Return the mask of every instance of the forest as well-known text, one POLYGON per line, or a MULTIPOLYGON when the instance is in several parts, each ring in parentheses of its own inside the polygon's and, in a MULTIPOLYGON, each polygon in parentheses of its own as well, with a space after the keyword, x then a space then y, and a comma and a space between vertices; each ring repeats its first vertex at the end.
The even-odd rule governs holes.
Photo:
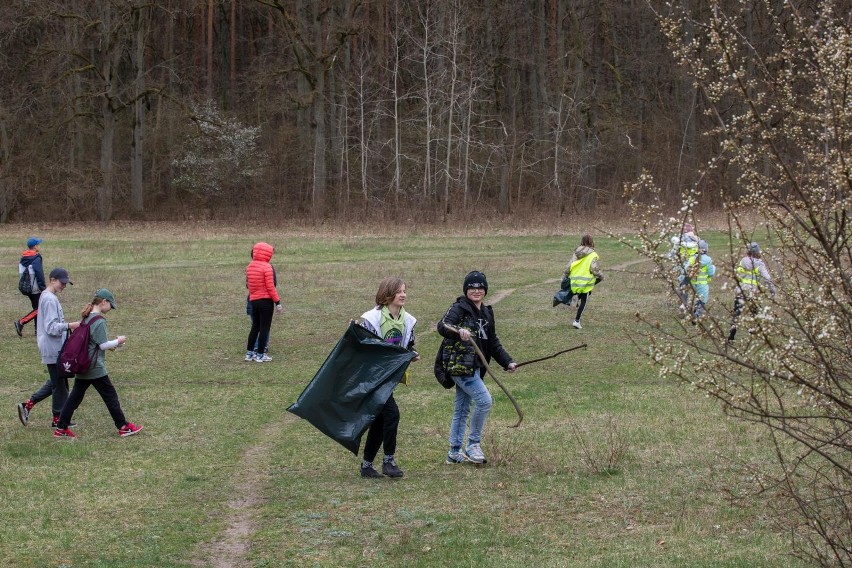
MULTIPOLYGON (((648 171, 664 189, 662 199, 675 204, 686 189, 702 192, 704 207, 718 206, 735 190, 725 169, 707 172, 701 168, 718 149, 718 137, 704 134, 719 117, 709 116, 704 94, 677 63, 659 23, 672 4, 648 0, 6 0, 0 8, 0 177, 0 221, 235 218, 264 214, 278 219, 375 218, 412 210, 424 221, 544 211, 555 216, 616 211, 624 204, 624 186, 648 171)), ((744 10, 737 25, 755 46, 777 40, 776 28, 763 10, 744 10)), ((682 0, 677 7, 699 18, 715 4, 702 0, 682 0)))

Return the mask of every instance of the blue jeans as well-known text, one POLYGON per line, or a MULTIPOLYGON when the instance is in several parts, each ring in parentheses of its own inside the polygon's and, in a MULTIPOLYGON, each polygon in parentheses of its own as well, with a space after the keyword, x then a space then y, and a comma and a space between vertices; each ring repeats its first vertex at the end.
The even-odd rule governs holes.
POLYGON ((450 428, 449 442, 451 451, 458 451, 462 446, 472 402, 475 406, 470 420, 470 430, 468 438, 468 444, 477 444, 481 442, 482 431, 488 414, 492 405, 492 398, 489 391, 480 377, 481 370, 477 368, 472 376, 462 377, 452 377, 456 385, 456 394, 454 406, 454 412, 450 428))

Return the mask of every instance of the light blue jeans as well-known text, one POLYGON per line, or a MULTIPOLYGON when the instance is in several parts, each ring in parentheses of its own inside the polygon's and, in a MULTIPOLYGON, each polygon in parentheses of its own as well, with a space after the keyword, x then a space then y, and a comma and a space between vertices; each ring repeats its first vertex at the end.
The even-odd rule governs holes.
POLYGON ((480 377, 481 370, 477 368, 472 376, 462 377, 452 377, 456 385, 456 393, 454 407, 454 412, 450 428, 449 443, 451 452, 457 452, 462 446, 472 402, 475 406, 470 420, 470 430, 468 438, 468 444, 477 444, 481 442, 482 431, 488 414, 492 405, 492 398, 489 391, 480 377))

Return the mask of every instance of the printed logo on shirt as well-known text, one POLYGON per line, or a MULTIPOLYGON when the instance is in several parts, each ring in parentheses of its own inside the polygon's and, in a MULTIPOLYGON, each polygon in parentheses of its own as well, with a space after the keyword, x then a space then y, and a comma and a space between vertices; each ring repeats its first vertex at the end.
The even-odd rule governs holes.
POLYGON ((402 333, 399 329, 391 328, 384 337, 384 341, 391 344, 400 346, 403 338, 402 333))
POLYGON ((478 328, 476 331, 477 337, 480 339, 488 339, 486 331, 486 327, 489 320, 483 319, 476 320, 476 324, 478 328))

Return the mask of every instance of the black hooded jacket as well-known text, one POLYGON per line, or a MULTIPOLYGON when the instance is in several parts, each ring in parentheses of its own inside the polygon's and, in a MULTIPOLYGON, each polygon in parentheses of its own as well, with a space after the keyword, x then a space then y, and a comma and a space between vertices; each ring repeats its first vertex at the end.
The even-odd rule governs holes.
POLYGON ((483 367, 470 343, 461 341, 457 332, 450 330, 447 326, 468 329, 489 364, 492 357, 505 369, 514 361, 503 347, 497 335, 492 307, 484 305, 479 310, 466 296, 460 296, 437 324, 437 331, 444 337, 437 357, 446 373, 453 376, 471 376, 475 369, 483 367))

